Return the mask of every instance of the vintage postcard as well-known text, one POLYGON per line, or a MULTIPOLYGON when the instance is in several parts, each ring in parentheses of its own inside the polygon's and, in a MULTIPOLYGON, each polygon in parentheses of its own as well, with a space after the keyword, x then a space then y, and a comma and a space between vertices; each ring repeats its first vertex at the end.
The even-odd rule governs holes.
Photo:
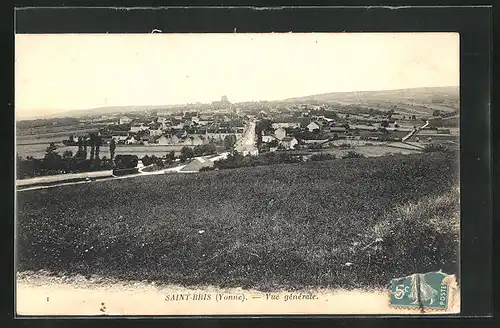
POLYGON ((119 315, 202 315, 429 314, 460 313, 459 98, 459 33, 347 33, 177 34, 154 33, 146 34, 21 34, 15 35, 16 193, 16 315, 108 316, 119 315))

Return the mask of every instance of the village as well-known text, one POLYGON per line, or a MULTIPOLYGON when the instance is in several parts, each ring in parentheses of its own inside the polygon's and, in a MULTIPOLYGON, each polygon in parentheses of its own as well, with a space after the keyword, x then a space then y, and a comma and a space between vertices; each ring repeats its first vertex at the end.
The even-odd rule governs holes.
MULTIPOLYGON (((174 112, 152 110, 124 115, 89 119, 94 123, 103 121, 108 123, 98 131, 104 145, 110 144, 112 139, 118 146, 132 146, 136 145, 147 146, 195 146, 209 144, 234 146, 237 140, 242 139, 244 131, 249 122, 255 122, 255 144, 260 152, 284 150, 329 148, 328 146, 349 144, 360 145, 362 141, 427 143, 436 140, 451 140, 456 139, 454 126, 458 124, 456 117, 443 117, 439 115, 428 116, 403 114, 392 110, 380 110, 368 109, 366 113, 349 113, 348 108, 341 107, 335 108, 328 104, 317 105, 305 104, 295 104, 264 110, 256 106, 236 107, 223 96, 221 102, 212 102, 210 110, 189 110, 174 112), (426 125, 418 134, 413 132, 426 125)), ((68 146, 78 144, 78 136, 74 135, 64 142, 68 146)))
POLYGON ((34 140, 37 144, 18 147, 40 147, 39 155, 22 158, 18 152, 20 167, 19 178, 37 178, 47 175, 78 173, 82 176, 93 171, 107 171, 106 175, 177 173, 187 173, 244 166, 307 162, 311 160, 328 160, 337 158, 374 157, 396 154, 406 155, 434 150, 444 147, 458 149, 458 115, 452 111, 442 111, 414 112, 396 105, 381 108, 356 105, 311 102, 301 103, 264 102, 232 103, 223 95, 220 101, 215 101, 210 104, 189 104, 172 108, 154 108, 103 115, 89 115, 79 118, 77 128, 66 135, 60 133, 46 144, 34 140), (127 158, 127 164, 117 165, 118 158, 127 158), (273 161, 265 154, 278 154, 273 161), (244 161, 234 156, 252 156, 244 161))

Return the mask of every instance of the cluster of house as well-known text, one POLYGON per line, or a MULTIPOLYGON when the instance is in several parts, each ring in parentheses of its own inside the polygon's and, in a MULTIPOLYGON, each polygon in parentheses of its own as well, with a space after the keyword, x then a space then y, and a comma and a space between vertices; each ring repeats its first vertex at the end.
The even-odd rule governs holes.
POLYGON ((351 115, 339 114, 338 119, 334 119, 323 116, 312 116, 308 118, 291 119, 290 122, 276 122, 272 123, 272 130, 262 131, 262 143, 271 143, 285 149, 294 149, 296 144, 317 144, 327 142, 333 137, 336 139, 355 139, 378 140, 399 140, 401 136, 412 131, 414 127, 401 125, 392 118, 390 124, 387 119, 365 115, 351 115), (387 133, 380 132, 381 127, 385 129, 387 133))
POLYGON ((109 143, 112 139, 119 144, 123 144, 132 145, 136 144, 147 145, 153 144, 162 145, 188 145, 193 146, 206 144, 212 141, 220 141, 225 139, 229 134, 239 138, 243 134, 244 127, 226 124, 231 121, 228 117, 220 118, 214 117, 210 115, 201 115, 196 112, 185 112, 183 115, 159 116, 149 119, 133 120, 125 116, 119 118, 119 127, 130 126, 125 130, 121 128, 116 128, 112 125, 100 131, 105 143, 109 143))
POLYGON ((323 117, 314 117, 313 120, 305 119, 300 119, 290 122, 275 122, 271 124, 273 131, 262 131, 262 143, 274 143, 277 147, 270 147, 271 150, 278 147, 285 149, 294 149, 300 142, 305 144, 325 142, 329 139, 323 140, 314 137, 308 138, 297 138, 295 135, 299 132, 307 131, 311 133, 322 131, 338 133, 346 133, 346 127, 334 122, 330 119, 323 117))

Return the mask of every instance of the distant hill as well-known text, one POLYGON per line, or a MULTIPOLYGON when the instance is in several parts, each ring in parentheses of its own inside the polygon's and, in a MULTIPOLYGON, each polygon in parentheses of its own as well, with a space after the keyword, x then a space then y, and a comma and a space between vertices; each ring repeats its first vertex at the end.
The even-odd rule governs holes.
POLYGON ((432 87, 375 91, 339 92, 311 95, 309 96, 290 98, 283 100, 286 103, 308 103, 312 102, 325 103, 335 103, 345 105, 357 105, 375 107, 382 109, 386 109, 398 107, 398 111, 427 114, 436 109, 447 111, 454 111, 459 109, 459 86, 449 86, 447 87, 432 87))
POLYGON ((74 110, 66 112, 65 111, 65 115, 75 117, 79 117, 89 115, 106 115, 120 113, 124 113, 135 112, 145 110, 154 110, 152 109, 165 110, 172 109, 177 107, 186 106, 184 105, 134 105, 132 106, 116 106, 100 107, 91 109, 81 110, 74 110))
POLYGON ((393 90, 371 91, 338 92, 319 94, 301 97, 288 98, 282 101, 285 102, 316 101, 323 102, 350 102, 350 103, 367 101, 382 100, 388 101, 389 100, 415 100, 426 101, 430 98, 443 98, 458 99, 459 93, 459 86, 454 86, 452 87, 428 87, 422 88, 400 89, 393 90))
MULTIPOLYGON (((416 113, 427 114, 436 109, 447 111, 456 111, 459 107, 459 86, 452 86, 450 87, 433 87, 376 91, 337 92, 290 98, 278 101, 282 103, 308 103, 312 102, 325 103, 336 103, 344 105, 355 104, 365 107, 376 107, 380 109, 386 109, 393 108, 394 105, 398 106, 398 111, 402 112, 406 109, 408 113, 416 113)), ((106 115, 120 113, 127 113, 154 109, 167 110, 186 106, 184 104, 176 105, 148 105, 114 106, 102 107, 80 110, 70 110, 55 114, 42 115, 38 117, 33 117, 19 118, 16 120, 32 120, 36 118, 79 117, 90 115, 106 115)))

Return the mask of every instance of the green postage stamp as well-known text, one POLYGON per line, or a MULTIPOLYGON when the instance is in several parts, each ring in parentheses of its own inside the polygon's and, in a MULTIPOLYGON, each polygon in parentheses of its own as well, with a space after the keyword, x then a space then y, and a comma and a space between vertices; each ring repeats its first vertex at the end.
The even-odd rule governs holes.
POLYGON ((450 303, 450 294, 452 290, 451 284, 455 282, 454 275, 449 275, 440 271, 435 272, 429 272, 424 274, 418 273, 408 276, 400 278, 391 279, 390 305, 394 307, 415 308, 419 308, 422 310, 448 310, 450 303))

